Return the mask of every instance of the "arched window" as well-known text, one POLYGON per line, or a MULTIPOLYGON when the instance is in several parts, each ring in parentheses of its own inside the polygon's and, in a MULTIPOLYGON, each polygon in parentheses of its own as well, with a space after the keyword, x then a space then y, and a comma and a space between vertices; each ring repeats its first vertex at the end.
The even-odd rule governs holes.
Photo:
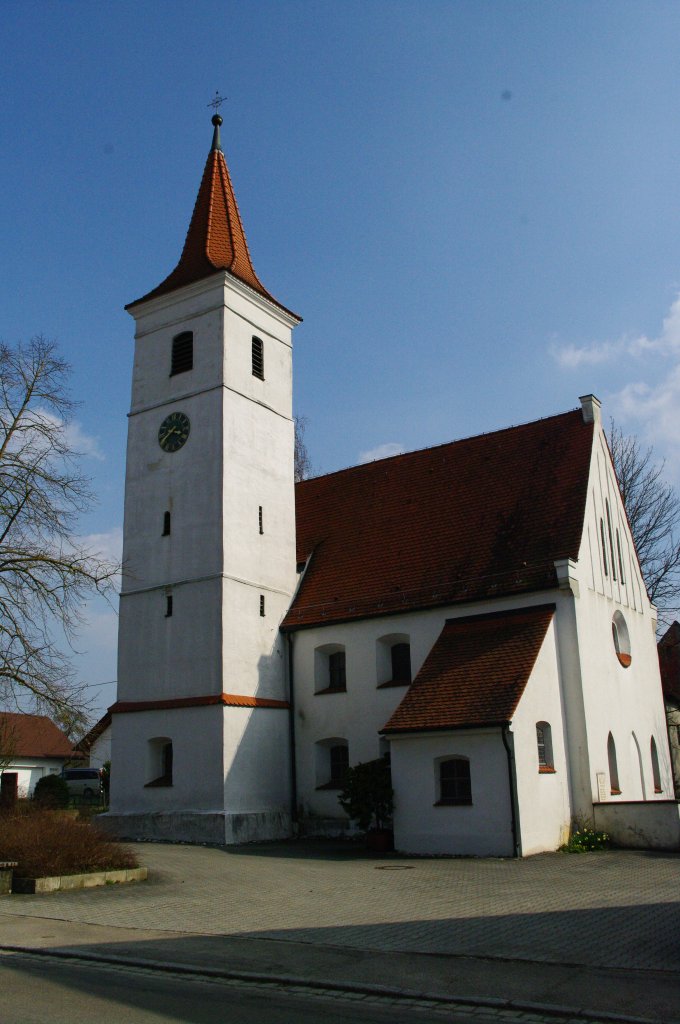
POLYGON ((409 685, 412 679, 411 653, 410 638, 408 634, 392 633, 379 638, 376 644, 376 674, 378 688, 409 685))
POLYGON ((343 788, 349 764, 349 755, 347 739, 342 738, 329 738, 315 743, 316 753, 316 789, 339 789, 343 788))
POLYGON ((607 499, 605 499, 605 504, 607 523, 607 528, 609 543, 609 548, 613 580, 617 579, 615 554, 614 552, 612 528, 609 503, 607 499))
POLYGON ((315 694, 341 692, 346 691, 346 656, 344 647, 337 644, 328 644, 315 649, 315 694))
POLYGON ((551 728, 548 722, 537 722, 536 726, 537 748, 539 772, 549 773, 554 771, 554 766, 551 733, 551 728))
POLYGON ((662 792, 661 780, 658 755, 656 743, 654 738, 652 735, 650 745, 650 749, 652 769, 654 792, 658 794, 662 792))
POLYGON ((260 338, 253 336, 252 339, 252 375, 264 381, 264 358, 263 343, 260 338))
POLYGON ((469 759, 462 757, 454 757, 439 761, 439 797, 437 803, 441 805, 472 805, 470 764, 469 759))
POLYGON ((602 549, 602 553, 604 572, 605 577, 608 577, 608 564, 606 542, 605 535, 604 522, 602 518, 600 518, 600 532, 602 549))
POLYGON ((180 334, 174 337, 172 343, 171 368, 171 376, 191 370, 193 367, 193 333, 189 331, 180 334))
POLYGON ((607 745, 607 751, 610 785, 611 795, 619 795, 621 791, 619 784, 619 780, 615 742, 611 731, 608 736, 607 745))

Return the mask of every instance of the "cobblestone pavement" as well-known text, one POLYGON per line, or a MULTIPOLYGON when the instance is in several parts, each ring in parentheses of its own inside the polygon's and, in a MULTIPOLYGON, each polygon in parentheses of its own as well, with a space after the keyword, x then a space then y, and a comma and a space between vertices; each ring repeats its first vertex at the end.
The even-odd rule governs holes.
POLYGON ((148 883, 42 896, 13 896, 0 901, 0 915, 21 915, 116 927, 282 940, 364 950, 475 955, 604 967, 680 970, 680 855, 625 851, 576 856, 550 854, 522 860, 428 859, 368 856, 354 846, 300 841, 225 849, 140 843, 136 848, 141 862, 151 869, 148 883))

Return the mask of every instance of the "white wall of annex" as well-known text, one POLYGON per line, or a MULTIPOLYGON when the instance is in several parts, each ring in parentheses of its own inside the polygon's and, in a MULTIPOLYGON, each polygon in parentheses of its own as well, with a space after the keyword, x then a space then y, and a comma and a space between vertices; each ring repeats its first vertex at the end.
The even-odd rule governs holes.
POLYGON ((522 856, 556 849, 568 836, 571 816, 568 767, 559 665, 556 642, 556 627, 554 618, 548 629, 530 677, 513 719, 511 728, 514 744, 522 856), (539 721, 550 725, 554 773, 539 772, 536 725, 539 721))
POLYGON ((221 583, 222 590, 223 626, 222 671, 224 692, 247 696, 288 700, 286 680, 287 671, 285 643, 278 626, 289 606, 290 598, 284 594, 225 578, 221 583), (260 596, 265 598, 265 615, 260 615, 260 596))
POLYGON ((513 856, 512 819, 508 763, 500 729, 490 730, 460 730, 453 732, 394 737, 391 744, 392 781, 395 793, 394 827, 395 849, 407 853, 444 854, 486 856, 513 856), (470 762, 472 805, 437 806, 439 761, 454 756, 466 757, 470 762))
POLYGON ((229 813, 260 813, 265 812, 290 813, 290 768, 289 713, 286 709, 261 708, 224 707, 224 808, 229 813))
POLYGON ((91 745, 89 753, 89 766, 101 769, 106 762, 111 760, 111 736, 112 730, 110 724, 97 738, 91 745))

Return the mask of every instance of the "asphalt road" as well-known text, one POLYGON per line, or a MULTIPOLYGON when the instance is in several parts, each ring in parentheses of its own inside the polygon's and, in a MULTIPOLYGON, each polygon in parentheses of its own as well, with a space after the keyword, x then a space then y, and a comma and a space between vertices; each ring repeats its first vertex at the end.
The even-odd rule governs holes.
MULTIPOLYGON (((518 1014, 478 1007, 468 1008, 439 1007, 427 1000, 406 1004, 401 1000, 371 995, 364 998, 331 992, 326 995, 310 994, 277 986, 259 986, 132 967, 95 965, 83 961, 31 954, 0 954, 0 1024, 71 1024, 75 1021, 88 1021, 97 1024, 162 1024, 179 1021, 188 1024, 343 1024, 411 1024, 445 1021, 455 1024, 516 1024, 518 1014)), ((522 1024, 545 1024, 550 1018, 521 1013, 522 1024)))

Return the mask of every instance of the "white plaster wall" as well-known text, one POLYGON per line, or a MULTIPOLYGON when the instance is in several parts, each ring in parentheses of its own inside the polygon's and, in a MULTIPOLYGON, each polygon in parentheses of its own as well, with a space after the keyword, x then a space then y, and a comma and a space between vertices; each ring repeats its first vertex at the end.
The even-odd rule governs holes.
POLYGON ((214 706, 114 714, 112 725, 112 760, 116 762, 111 778, 110 811, 114 813, 223 810, 223 772, 222 741, 223 707, 214 706), (157 737, 166 737, 173 742, 173 786, 145 788, 148 771, 148 742, 157 737))
POLYGON ((224 807, 228 813, 250 813, 275 812, 289 814, 291 807, 289 725, 288 711, 284 709, 224 707, 223 711, 224 721, 224 807), (248 780, 248 785, 244 787, 244 780, 248 780))
POLYGON ((560 673, 556 641, 556 623, 554 618, 549 627, 532 672, 512 722, 519 809, 519 826, 522 856, 548 850, 555 850, 568 836, 571 813, 560 673), (547 722, 551 729, 554 773, 539 772, 536 726, 537 722, 547 722))
POLYGON ((656 615, 647 598, 603 434, 598 426, 595 437, 584 535, 579 556, 579 595, 574 602, 580 652, 587 739, 591 800, 598 801, 597 773, 605 772, 607 785, 607 799, 613 801, 668 799, 673 794, 671 769, 655 635, 656 615), (625 583, 621 579, 616 550, 616 580, 612 571, 611 554, 608 550, 608 576, 604 571, 599 525, 600 518, 604 518, 606 543, 609 547, 605 500, 609 503, 613 534, 618 529, 621 542, 625 583), (612 619, 616 611, 623 613, 630 636, 632 661, 629 667, 623 667, 616 656, 612 635, 612 619), (610 730, 615 740, 621 796, 610 795, 607 753, 607 740, 610 730), (662 785, 662 793, 654 794, 650 745, 652 736, 656 741, 662 785))
POLYGON ((287 611, 290 601, 288 596, 261 586, 244 584, 228 578, 222 581, 223 629, 222 675, 224 692, 280 700, 288 700, 286 654, 284 641, 279 631, 279 623, 287 611), (260 595, 265 596, 265 616, 260 615, 260 595))
POLYGON ((97 738, 91 746, 89 754, 89 763, 91 767, 97 768, 101 769, 106 762, 111 760, 111 737, 112 729, 109 725, 97 738))
POLYGON ((32 758, 15 758, 13 763, 0 770, 0 776, 4 772, 17 774, 17 794, 20 799, 32 797, 36 784, 41 777, 50 774, 59 774, 63 766, 63 760, 32 758))
POLYGON ((168 587, 173 596, 173 615, 166 618, 166 588, 160 588, 144 593, 121 596, 119 624, 118 678, 118 701, 141 701, 222 693, 223 682, 221 668, 222 617, 221 610, 222 578, 168 587))
POLYGON ((615 844, 629 848, 680 850, 680 805, 677 801, 658 800, 633 803, 629 802, 606 802, 593 805, 595 828, 607 832, 615 844))
POLYGON ((449 854, 485 856, 513 856, 511 803, 507 756, 503 743, 500 729, 490 730, 459 730, 454 733, 436 733, 392 738, 391 746, 392 779, 395 792, 394 832, 396 849, 408 853, 449 854), (472 804, 460 806, 436 806, 438 798, 438 759, 461 755, 470 759, 472 804))

